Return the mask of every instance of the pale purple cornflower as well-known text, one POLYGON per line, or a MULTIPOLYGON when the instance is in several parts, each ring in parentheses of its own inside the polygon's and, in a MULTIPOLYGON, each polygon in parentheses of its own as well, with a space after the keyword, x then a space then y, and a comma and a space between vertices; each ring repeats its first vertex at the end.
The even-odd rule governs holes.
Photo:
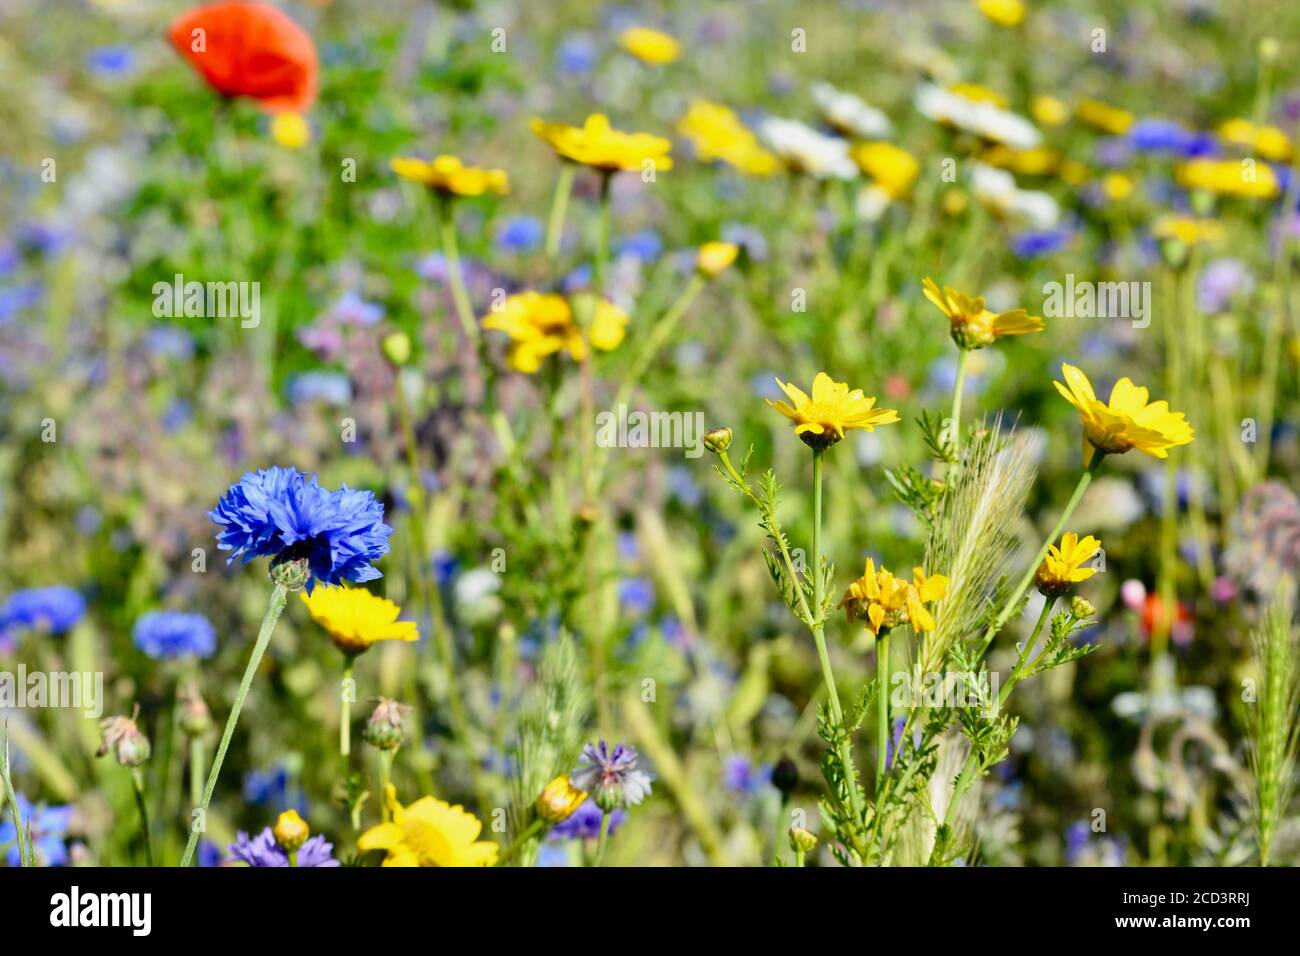
POLYGON ((598 807, 607 812, 617 808, 637 805, 650 794, 652 777, 646 772, 639 769, 639 755, 634 748, 620 743, 612 748, 602 739, 598 744, 589 744, 584 748, 577 767, 569 776, 571 785, 589 793, 598 807))
MULTIPOLYGON (((252 867, 288 868, 289 864, 287 852, 276 843, 271 826, 252 837, 242 831, 238 833, 236 842, 229 847, 232 861, 242 862, 252 867)), ((337 867, 341 864, 332 855, 332 846, 323 836, 317 835, 308 839, 297 852, 296 866, 301 867, 337 867)))

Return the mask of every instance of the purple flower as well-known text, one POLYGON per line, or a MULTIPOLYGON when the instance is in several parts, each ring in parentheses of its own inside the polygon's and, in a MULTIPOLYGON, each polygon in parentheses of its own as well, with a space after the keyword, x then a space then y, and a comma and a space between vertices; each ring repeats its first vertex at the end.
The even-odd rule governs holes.
MULTIPOLYGON (((232 861, 242 862, 253 867, 274 867, 287 868, 289 864, 288 855, 276 842, 271 827, 267 827, 253 838, 244 832, 238 832, 236 842, 229 847, 232 861)), ((339 867, 339 862, 332 856, 332 845, 322 836, 318 835, 307 839, 297 853, 296 866, 301 867, 339 867)))
POLYGON ((217 536, 220 549, 233 551, 228 564, 242 554, 245 562, 262 555, 277 560, 306 559, 310 573, 305 585, 309 594, 316 581, 337 585, 344 580, 361 583, 383 576, 371 563, 388 552, 392 528, 383 522, 383 507, 371 492, 349 489, 345 484, 338 492, 321 488, 315 476, 309 476, 293 468, 275 467, 246 474, 228 490, 209 517, 224 529, 217 536))
POLYGON ((771 778, 771 767, 756 766, 751 758, 745 755, 734 755, 726 760, 723 770, 724 788, 733 793, 744 796, 751 796, 761 791, 771 778))
POLYGON ((536 217, 524 215, 511 217, 501 222, 495 232, 495 243, 498 249, 508 252, 527 252, 537 248, 544 239, 544 229, 541 222, 536 217))
POLYGON ((1213 314, 1227 310, 1238 294, 1248 294, 1253 288, 1254 282, 1253 277, 1241 260, 1233 258, 1221 258, 1208 263, 1203 269, 1197 287, 1197 308, 1204 313, 1213 314))
POLYGON ((602 739, 598 744, 587 744, 582 752, 578 766, 569 776, 571 785, 589 793, 597 806, 606 811, 639 804, 651 792, 651 776, 638 768, 639 756, 635 748, 619 743, 612 748, 602 739))
MULTIPOLYGON (((548 834, 548 840, 594 839, 598 838, 603 815, 603 811, 591 801, 584 801, 569 818, 553 827, 548 834)), ((613 810, 610 814, 609 835, 613 835, 615 831, 626 819, 627 813, 622 808, 613 810)))
POLYGON ((216 650, 216 635, 211 623, 201 614, 166 610, 148 612, 137 620, 133 629, 133 640, 136 646, 147 655, 155 659, 173 659, 189 655, 201 658, 210 657, 216 650))

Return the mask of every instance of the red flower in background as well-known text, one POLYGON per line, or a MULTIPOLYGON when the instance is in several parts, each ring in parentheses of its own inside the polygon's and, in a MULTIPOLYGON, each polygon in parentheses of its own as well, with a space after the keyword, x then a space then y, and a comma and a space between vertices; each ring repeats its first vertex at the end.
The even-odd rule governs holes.
POLYGON ((169 41, 219 94, 229 97, 248 96, 269 112, 303 112, 313 104, 317 94, 318 59, 312 38, 282 11, 266 3, 230 2, 196 8, 178 16, 169 29, 169 41))

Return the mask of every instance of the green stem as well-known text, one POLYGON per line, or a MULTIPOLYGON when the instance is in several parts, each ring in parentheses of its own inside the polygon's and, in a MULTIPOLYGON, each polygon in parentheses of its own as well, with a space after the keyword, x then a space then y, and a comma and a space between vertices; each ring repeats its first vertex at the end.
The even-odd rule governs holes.
POLYGON ((545 826, 545 821, 537 817, 529 826, 512 841, 498 857, 497 866, 504 864, 525 844, 541 831, 545 826))
POLYGON ((204 742, 201 735, 196 735, 190 739, 190 780, 189 784, 190 800, 192 804, 197 805, 201 802, 206 759, 204 742))
POLYGON ((391 770, 396 754, 396 750, 384 749, 379 751, 379 788, 382 819, 385 823, 391 821, 391 813, 386 796, 387 791, 391 778, 391 770))
POLYGON ((602 865, 603 858, 607 841, 611 815, 609 811, 603 811, 595 859, 592 866, 599 867, 602 865))
POLYGON ((199 818, 192 823, 186 848, 179 866, 187 867, 191 864, 200 836, 206 825, 206 815, 233 733, 253 679, 269 643, 276 624, 285 606, 287 593, 285 586, 277 583, 273 589, 261 627, 229 716, 205 786, 202 801, 199 807, 199 818))
POLYGON ((609 255, 611 224, 610 196, 612 176, 611 172, 602 172, 599 199, 599 209, 597 227, 597 243, 593 277, 596 293, 603 297, 605 289, 605 280, 609 255))
POLYGON ((0 747, 0 779, 3 783, 5 797, 9 805, 15 828, 17 847, 21 866, 33 866, 34 862, 31 857, 31 849, 18 803, 12 784, 8 745, 8 729, 6 720, 4 727, 5 733, 2 747, 0 747))
POLYGON ((824 449, 813 448, 813 520, 811 566, 813 582, 813 610, 808 619, 811 627, 825 684, 827 688, 831 711, 837 730, 842 736, 836 749, 842 765, 855 822, 862 822, 862 799, 856 782, 850 742, 844 728, 843 713, 829 656, 822 623, 824 584, 822 570, 821 539, 823 464, 824 449))
POLYGON ((345 782, 350 769, 351 709, 350 689, 346 685, 353 677, 355 658, 349 655, 344 655, 342 670, 343 683, 341 687, 340 704, 339 750, 341 758, 345 782))
POLYGON ((450 287, 458 317, 465 335, 469 342, 477 348, 480 342, 480 334, 465 285, 462 266, 459 253, 452 203, 451 199, 439 198, 439 211, 441 242, 448 270, 450 287))
POLYGON ((1004 704, 1014 686, 1018 682, 1025 667, 1029 660, 1030 654, 1056 602, 1056 597, 1045 598, 1043 608, 1029 637, 1023 646, 1018 658, 1017 662, 1007 680, 1000 690, 998 700, 999 707, 1004 704))
POLYGON ((551 261, 553 269, 559 254, 568 203, 577 170, 577 164, 565 161, 562 166, 560 175, 557 181, 546 234, 545 249, 546 256, 551 261))
POLYGON ((981 649, 985 650, 1006 623, 1033 581, 1035 575, 1046 555, 1050 546, 1058 540, 1064 528, 1099 469, 1105 456, 1095 449, 1092 460, 1081 476, 1058 521, 1041 546, 1024 575, 996 618, 991 622, 983 637, 981 649))
POLYGON ((876 687, 875 691, 877 699, 877 762, 875 782, 875 792, 878 798, 882 791, 886 770, 889 735, 888 678, 889 655, 888 632, 884 631, 877 636, 876 647, 876 687))
POLYGON ((955 457, 960 462, 961 432, 961 417, 964 386, 970 352, 964 348, 959 348, 959 354, 951 408, 949 437, 952 444, 955 457))
POLYGON ((148 814, 144 791, 144 783, 142 775, 138 767, 132 767, 131 775, 135 799, 140 819, 140 828, 144 843, 146 864, 149 868, 154 866, 148 814))

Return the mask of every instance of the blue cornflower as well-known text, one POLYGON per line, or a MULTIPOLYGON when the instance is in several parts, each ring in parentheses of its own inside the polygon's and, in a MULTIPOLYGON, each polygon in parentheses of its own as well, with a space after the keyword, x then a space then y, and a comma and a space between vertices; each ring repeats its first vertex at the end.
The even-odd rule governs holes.
POLYGON ((201 614, 169 610, 147 612, 136 621, 133 630, 133 640, 136 646, 148 656, 155 659, 173 659, 188 655, 204 658, 211 656, 216 650, 216 634, 209 620, 201 614))
POLYGON ((352 400, 352 386, 348 377, 343 373, 320 370, 313 370, 294 375, 286 385, 286 396, 292 404, 304 404, 318 402, 337 407, 348 406, 352 400))
POLYGON ((1214 155, 1218 152, 1217 140, 1210 134, 1190 130, 1171 120, 1157 119, 1144 119, 1134 123, 1126 135, 1130 146, 1137 151, 1153 153, 1170 153, 1184 157, 1192 157, 1214 155))
MULTIPOLYGON (((71 805, 35 808, 23 794, 16 794, 16 804, 24 827, 30 831, 30 842, 37 866, 58 867, 68 865, 68 853, 64 842, 70 823, 73 809, 71 805)), ((21 861, 17 843, 17 832, 7 807, 4 819, 0 824, 0 846, 8 846, 6 853, 6 864, 11 867, 19 866, 21 861)))
POLYGON ((621 606, 630 613, 636 615, 642 615, 649 612, 655 605, 655 590, 653 584, 647 577, 626 577, 619 584, 618 592, 621 606))
POLYGON ((644 262, 649 262, 657 259, 662 252, 664 247, 663 240, 655 230, 647 229, 617 239, 615 250, 617 256, 622 257, 626 256, 638 259, 644 262))
POLYGON ((723 766, 723 778, 725 789, 738 795, 749 796, 756 794, 771 780, 771 768, 766 766, 756 766, 750 757, 738 754, 728 758, 723 766))
POLYGON ((48 587, 22 590, 12 594, 0 609, 0 631, 15 629, 41 630, 56 635, 65 633, 78 623, 87 610, 85 600, 77 590, 62 584, 48 587))
POLYGON ((1022 259, 1035 259, 1049 256, 1066 247, 1072 239, 1073 233, 1066 227, 1046 230, 1031 230, 1023 231, 1012 237, 1010 241, 1011 250, 1016 257, 1022 259))
POLYGON ((291 467, 275 467, 245 474, 237 484, 232 485, 209 516, 224 529, 218 535, 219 549, 233 551, 228 564, 242 554, 245 563, 258 555, 270 557, 273 561, 305 560, 308 572, 305 587, 309 594, 317 580, 334 586, 345 580, 360 584, 383 576, 371 563, 388 552, 392 528, 383 522, 383 506, 371 492, 343 488, 331 492, 319 486, 316 476, 309 476, 291 467))
POLYGON ((101 76, 117 76, 124 75, 132 71, 135 65, 135 52, 129 45, 110 45, 96 48, 90 51, 86 58, 86 65, 91 72, 101 76))
MULTIPOLYGON (((289 864, 288 855, 277 843, 271 827, 267 827, 253 838, 243 831, 238 833, 236 842, 229 847, 232 860, 242 862, 254 867, 288 868, 289 864)), ((339 867, 339 863, 332 855, 332 846, 323 836, 317 835, 306 840, 297 852, 296 866, 301 867, 339 867)))
MULTIPOLYGON (((550 829, 548 839, 558 840, 573 839, 596 839, 599 835, 603 813, 599 807, 590 801, 584 801, 570 817, 550 829)), ((617 828, 626 820, 626 810, 616 809, 610 813, 609 833, 611 837, 617 828)))
POLYGON ((544 237, 544 228, 540 220, 533 216, 521 215, 505 219, 497 227, 495 233, 495 243, 500 250, 508 252, 527 252, 536 249, 541 243, 544 237))
POLYGON ((562 72, 574 74, 587 72, 595 66, 598 54, 596 46, 590 38, 582 35, 574 35, 565 39, 557 53, 557 65, 562 72))

